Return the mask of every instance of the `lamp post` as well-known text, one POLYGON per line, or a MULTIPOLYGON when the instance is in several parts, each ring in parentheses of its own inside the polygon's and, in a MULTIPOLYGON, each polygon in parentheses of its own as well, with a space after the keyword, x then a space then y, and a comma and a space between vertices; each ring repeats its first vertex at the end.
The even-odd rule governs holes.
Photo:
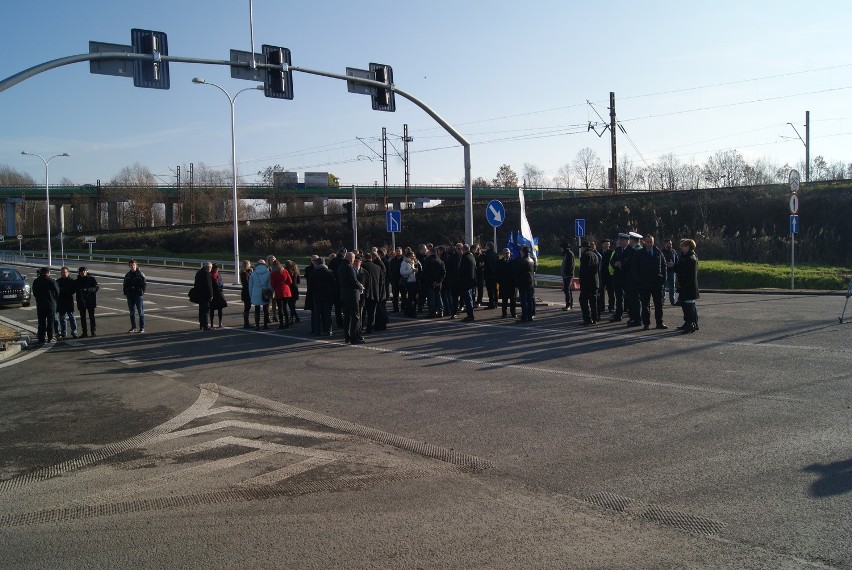
POLYGON ((50 223, 50 211, 49 188, 49 170, 48 166, 50 161, 54 158, 59 157, 69 157, 71 154, 65 153, 54 155, 46 159, 39 154, 26 151, 22 151, 21 154, 24 155, 35 156, 42 160, 45 166, 45 181, 46 203, 46 212, 47 242, 48 266, 52 266, 51 232, 50 223))
POLYGON ((209 82, 200 77, 196 77, 191 80, 194 84, 209 85, 218 88, 226 97, 230 103, 231 119, 231 137, 232 159, 233 223, 233 241, 235 273, 234 285, 239 285, 239 273, 240 269, 239 250, 238 219, 237 173, 236 168, 235 118, 235 101, 238 96, 245 91, 258 90, 263 90, 264 86, 258 86, 241 89, 232 96, 223 88, 215 83, 209 82))

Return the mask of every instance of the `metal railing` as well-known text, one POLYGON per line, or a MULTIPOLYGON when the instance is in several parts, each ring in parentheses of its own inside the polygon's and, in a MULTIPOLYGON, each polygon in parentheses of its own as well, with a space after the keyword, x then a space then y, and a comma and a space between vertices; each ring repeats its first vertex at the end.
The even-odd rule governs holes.
MULTIPOLYGON (((181 268, 191 267, 197 268, 205 261, 210 261, 218 264, 223 271, 234 271, 233 261, 229 262, 213 259, 204 260, 200 259, 163 257, 139 255, 130 255, 118 253, 104 253, 70 252, 66 251, 62 262, 63 266, 67 260, 71 260, 126 264, 129 260, 134 259, 142 265, 181 268)), ((25 250, 19 253, 0 252, 0 258, 6 263, 26 263, 34 259, 47 259, 46 251, 25 250)))

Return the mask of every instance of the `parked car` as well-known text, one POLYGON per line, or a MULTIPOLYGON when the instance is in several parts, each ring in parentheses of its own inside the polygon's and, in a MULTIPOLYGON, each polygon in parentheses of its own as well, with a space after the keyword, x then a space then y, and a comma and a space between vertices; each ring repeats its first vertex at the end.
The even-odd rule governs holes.
POLYGON ((31 287, 26 278, 17 269, 10 267, 0 267, 0 305, 4 305, 21 303, 25 307, 30 306, 31 300, 31 287))

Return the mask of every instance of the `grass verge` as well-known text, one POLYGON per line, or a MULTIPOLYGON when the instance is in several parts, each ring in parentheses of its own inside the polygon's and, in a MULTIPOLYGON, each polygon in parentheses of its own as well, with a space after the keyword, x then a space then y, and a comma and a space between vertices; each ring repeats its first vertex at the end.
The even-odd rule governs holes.
MULTIPOLYGON (((699 260, 699 287, 704 288, 742 289, 777 288, 789 288, 791 284, 791 269, 789 265, 777 265, 721 260, 699 260)), ((801 289, 832 290, 847 290, 852 272, 848 268, 806 264, 795 266, 795 287, 801 289)), ((544 274, 559 275, 561 267, 561 256, 540 256, 538 264, 539 272, 544 274)))

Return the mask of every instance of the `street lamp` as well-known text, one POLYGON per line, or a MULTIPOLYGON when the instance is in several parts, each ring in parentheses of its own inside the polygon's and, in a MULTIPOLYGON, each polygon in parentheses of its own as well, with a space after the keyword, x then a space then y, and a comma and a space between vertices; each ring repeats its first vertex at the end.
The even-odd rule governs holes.
POLYGON ((196 77, 191 80, 194 84, 209 85, 218 88, 227 98, 230 104, 231 118, 231 143, 232 151, 233 213, 233 240, 234 256, 235 276, 234 285, 240 285, 239 278, 240 265, 239 254, 238 215, 237 178, 236 163, 235 122, 235 100, 240 93, 252 90, 262 90, 265 88, 261 85, 242 89, 235 93, 233 97, 223 88, 215 83, 209 82, 200 77, 196 77))
POLYGON ((52 266, 51 232, 50 223, 50 211, 49 188, 49 173, 48 164, 53 158, 60 157, 69 157, 71 154, 65 153, 54 155, 46 159, 39 154, 23 151, 20 153, 23 155, 35 156, 42 160, 45 166, 45 181, 46 203, 47 242, 48 266, 52 266))

